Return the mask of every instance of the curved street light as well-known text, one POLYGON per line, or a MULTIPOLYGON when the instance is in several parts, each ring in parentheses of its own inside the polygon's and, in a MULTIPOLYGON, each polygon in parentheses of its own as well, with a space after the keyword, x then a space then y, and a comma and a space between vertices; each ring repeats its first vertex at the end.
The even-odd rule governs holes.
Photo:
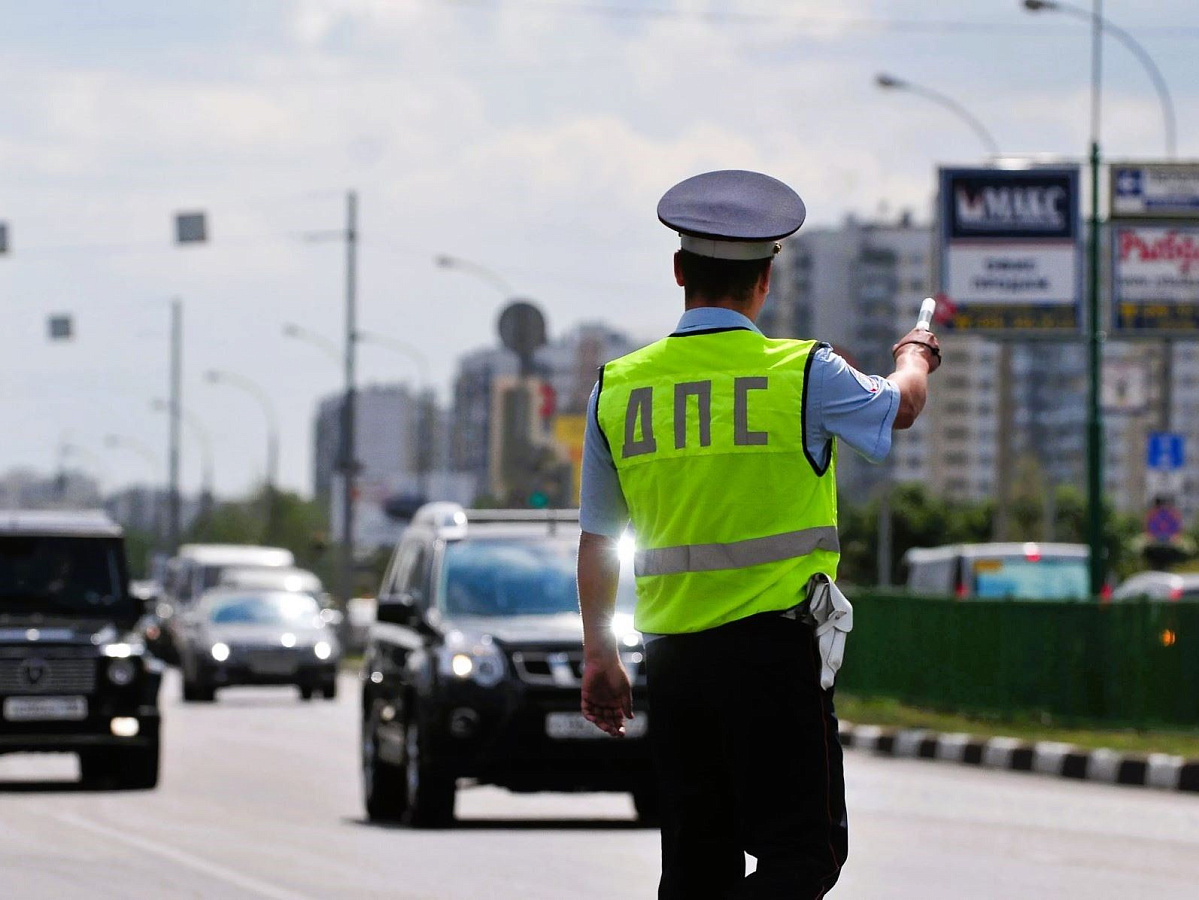
POLYGON ((302 326, 294 323, 283 323, 282 332, 284 336, 305 342, 319 349, 332 359, 334 363, 340 367, 343 363, 343 355, 337 344, 328 338, 302 326))
POLYGON ((953 99, 935 90, 916 84, 886 73, 879 73, 874 80, 879 88, 887 90, 901 90, 921 96, 951 111, 969 126, 986 146, 990 155, 996 157, 1000 155, 999 146, 991 133, 975 116, 953 99))
POLYGON ((267 465, 266 484, 268 499, 273 498, 278 472, 279 440, 278 422, 274 406, 268 394, 255 382, 241 375, 222 370, 210 370, 205 373, 205 380, 212 384, 224 384, 238 389, 254 398, 259 404, 263 412, 267 426, 267 465))
POLYGON ((505 298, 512 296, 513 292, 511 287, 503 277, 493 270, 476 262, 449 255, 441 254, 434 257, 435 265, 441 268, 469 273, 487 282, 501 292, 505 298))
POLYGON ((129 451, 146 461, 151 470, 152 484, 150 494, 151 512, 151 528, 156 545, 160 537, 160 513, 161 499, 157 488, 152 485, 159 480, 162 473, 162 462, 154 451, 145 443, 135 437, 113 434, 107 434, 104 440, 105 447, 111 449, 121 449, 129 451))
POLYGON ((156 454, 148 445, 136 438, 128 436, 113 434, 107 434, 104 440, 105 447, 112 449, 123 449, 134 453, 146 461, 153 471, 155 480, 161 473, 161 462, 156 454))
POLYGON ((356 338, 361 342, 385 348, 403 356, 417 366, 420 386, 424 390, 429 384, 429 368, 428 357, 409 343, 373 332, 358 330, 356 338))
POLYGON ((1029 12, 1058 12, 1099 26, 1103 30, 1123 44, 1140 62, 1149 76, 1160 99, 1165 130, 1166 151, 1167 157, 1172 159, 1176 157, 1176 119, 1172 98, 1165 80, 1156 64, 1142 45, 1133 38, 1131 34, 1096 12, 1092 12, 1078 6, 1057 0, 1023 0, 1023 6, 1029 12))
MULTIPOLYGON (((214 464, 213 447, 210 433, 200 420, 187 408, 181 408, 182 423, 192 432, 200 449, 201 461, 201 491, 205 500, 213 495, 213 478, 214 464)), ((162 398, 156 398, 151 401, 151 409, 156 412, 165 413, 170 413, 170 404, 162 398)))

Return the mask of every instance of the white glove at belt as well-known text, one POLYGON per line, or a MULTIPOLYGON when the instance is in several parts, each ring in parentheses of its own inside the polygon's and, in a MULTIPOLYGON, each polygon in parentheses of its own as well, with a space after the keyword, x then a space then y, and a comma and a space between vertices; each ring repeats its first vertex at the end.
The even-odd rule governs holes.
POLYGON ((818 574, 809 581, 809 590, 807 615, 813 626, 822 663, 821 676, 821 687, 826 690, 832 687, 837 673, 843 662, 847 634, 853 629, 853 607, 838 587, 823 574, 818 574))

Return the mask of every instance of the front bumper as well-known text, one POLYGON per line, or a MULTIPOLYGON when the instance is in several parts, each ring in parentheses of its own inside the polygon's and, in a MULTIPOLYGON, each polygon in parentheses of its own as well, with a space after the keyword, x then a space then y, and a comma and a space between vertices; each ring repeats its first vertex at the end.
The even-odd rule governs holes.
MULTIPOLYGON (((579 691, 568 688, 534 688, 521 684, 505 684, 489 690, 470 683, 450 684, 426 710, 425 720, 438 761, 459 777, 471 777, 518 791, 554 790, 569 791, 627 791, 652 777, 649 736, 610 738, 595 729, 593 737, 553 738, 547 732, 547 717, 552 713, 579 714, 579 691)), ((643 691, 634 691, 634 707, 645 716, 646 698, 643 691)))
POLYGON ((92 748, 151 748, 159 743, 161 720, 157 707, 140 707, 134 710, 102 709, 90 714, 85 720, 68 722, 0 722, 0 753, 35 752, 69 752, 92 748), (118 737, 112 733, 112 719, 119 718, 135 718, 138 722, 138 734, 132 737, 118 737))
POLYGON ((298 662, 291 668, 276 670, 263 670, 243 661, 232 658, 226 662, 206 664, 200 667, 200 680, 215 687, 265 685, 294 685, 315 687, 332 683, 336 680, 338 666, 335 660, 315 662, 298 662))

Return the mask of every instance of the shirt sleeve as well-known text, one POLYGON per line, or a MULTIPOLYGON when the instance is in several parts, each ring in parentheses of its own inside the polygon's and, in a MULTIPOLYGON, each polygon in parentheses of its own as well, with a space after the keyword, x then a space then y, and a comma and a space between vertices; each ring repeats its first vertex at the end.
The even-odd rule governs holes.
POLYGON ((899 407, 899 388, 882 376, 868 376, 856 370, 826 345, 816 349, 810 374, 812 381, 808 388, 806 441, 809 454, 823 465, 827 463, 832 438, 839 438, 871 462, 878 463, 885 459, 891 447, 893 426, 899 407))
POLYGON ((610 449, 598 425, 598 383, 592 392, 588 403, 581 476, 580 524, 583 531, 618 539, 628 523, 628 511, 610 449))

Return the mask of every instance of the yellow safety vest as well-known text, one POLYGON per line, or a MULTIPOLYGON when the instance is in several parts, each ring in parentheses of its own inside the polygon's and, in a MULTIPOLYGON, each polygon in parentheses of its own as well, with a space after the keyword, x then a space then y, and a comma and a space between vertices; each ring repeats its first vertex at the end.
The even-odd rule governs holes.
POLYGON ((839 557, 834 449, 825 467, 808 455, 805 444, 806 383, 816 341, 772 340, 746 328, 674 335, 606 364, 601 371, 597 412, 598 424, 610 448, 636 537, 637 629, 651 633, 680 633, 704 630, 757 613, 789 609, 803 600, 808 579, 820 572, 834 580, 839 557))

